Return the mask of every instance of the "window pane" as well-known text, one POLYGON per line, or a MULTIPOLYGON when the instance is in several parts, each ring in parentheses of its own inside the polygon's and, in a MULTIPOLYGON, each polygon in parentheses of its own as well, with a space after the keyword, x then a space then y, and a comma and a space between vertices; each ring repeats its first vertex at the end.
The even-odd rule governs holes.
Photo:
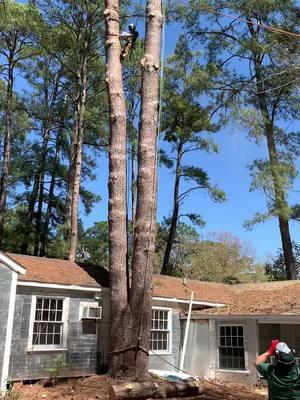
POLYGON ((37 298, 36 301, 35 320, 33 326, 33 330, 32 345, 60 345, 62 341, 62 322, 63 300, 44 298, 37 298))
POLYGON ((36 309, 41 309, 42 307, 42 298, 37 298, 36 301, 36 309))
POLYGON ((56 310, 56 308, 57 300, 51 299, 50 304, 50 309, 52 310, 56 310))
POLYGON ((244 370, 245 368, 244 348, 243 327, 241 326, 220 326, 220 336, 219 359, 219 367, 226 369, 237 369, 244 370))

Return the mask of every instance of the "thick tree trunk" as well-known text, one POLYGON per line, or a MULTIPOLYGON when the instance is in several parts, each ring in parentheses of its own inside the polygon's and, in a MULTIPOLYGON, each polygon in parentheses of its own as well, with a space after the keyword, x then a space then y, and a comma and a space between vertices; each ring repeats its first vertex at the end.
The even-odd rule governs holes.
POLYGON ((169 270, 169 264, 170 256, 172 248, 176 234, 178 218, 179 214, 179 192, 180 188, 181 168, 182 153, 183 147, 183 143, 181 140, 178 145, 177 153, 177 157, 175 177, 175 181, 173 195, 173 209, 170 227, 165 251, 162 269, 161 274, 167 274, 169 270))
POLYGON ((142 61, 142 95, 139 145, 138 150, 137 206, 135 222, 132 276, 132 282, 128 304, 127 300, 126 269, 127 236, 126 231, 126 114, 120 58, 119 25, 119 2, 115 0, 106 0, 105 4, 106 28, 107 70, 106 77, 110 110, 110 141, 109 158, 110 164, 109 187, 109 228, 111 303, 111 347, 109 371, 112 376, 121 376, 134 377, 140 379, 148 376, 148 355, 150 336, 152 280, 153 260, 155 244, 156 222, 156 149, 159 73, 160 51, 160 35, 162 23, 161 0, 147 0, 147 23, 145 47, 145 55, 142 61))
POLYGON ((3 155, 2 172, 0 182, 0 245, 3 240, 4 227, 6 211, 6 206, 8 187, 8 181, 10 169, 11 147, 12 123, 12 113, 13 91, 13 60, 9 57, 8 64, 8 73, 6 93, 5 113, 4 120, 4 144, 3 155))
POLYGON ((194 381, 189 381, 169 382, 161 380, 162 381, 132 382, 118 385, 114 385, 110 386, 109 393, 109 400, 139 400, 155 398, 183 397, 192 396, 196 396, 202 393, 198 382, 194 381))
POLYGON ((130 297, 130 313, 128 334, 128 345, 135 349, 125 354, 129 373, 139 379, 143 379, 148 376, 148 354, 150 342, 151 316, 153 262, 155 249, 156 231, 157 155, 157 130, 159 86, 160 44, 163 17, 161 11, 161 0, 148 0, 146 14, 145 54, 141 61, 142 71, 140 129, 138 148, 137 202, 135 221, 132 269, 132 283, 130 297))
POLYGON ((126 270, 127 248, 126 213, 126 114, 125 101, 122 78, 122 72, 120 58, 121 51, 119 37, 120 32, 119 21, 119 0, 105 0, 106 36, 105 47, 106 45, 106 80, 109 104, 110 118, 109 161, 109 180, 108 184, 109 194, 109 258, 110 280, 110 308, 112 317, 111 322, 111 329, 110 344, 111 354, 109 362, 109 371, 110 375, 115 376, 121 374, 120 369, 119 360, 121 353, 119 351, 123 348, 127 338, 126 332, 127 300, 127 283, 126 270))

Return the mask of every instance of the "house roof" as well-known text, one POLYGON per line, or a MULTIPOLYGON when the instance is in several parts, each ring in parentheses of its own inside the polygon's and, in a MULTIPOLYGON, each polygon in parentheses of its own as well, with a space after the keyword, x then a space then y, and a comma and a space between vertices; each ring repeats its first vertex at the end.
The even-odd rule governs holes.
POLYGON ((20 274, 24 275, 26 273, 26 269, 21 265, 13 259, 7 254, 1 251, 0 252, 0 263, 2 263, 7 267, 17 273, 20 274))
MULTIPOLYGON (((228 315, 278 314, 300 314, 300 281, 291 281, 256 283, 229 285, 218 283, 204 282, 187 279, 185 283, 182 278, 159 275, 154 275, 154 297, 184 300, 190 300, 191 291, 194 291, 194 301, 225 304, 225 307, 218 307, 200 310, 192 313, 209 316, 228 315)), ((8 253, 8 257, 26 269, 25 275, 18 275, 18 280, 44 283, 98 288, 103 287, 109 287, 109 280, 108 271, 102 267, 83 263, 78 263, 65 260, 53 259, 8 253)))
POLYGON ((245 315, 276 314, 285 315, 300 314, 300 281, 281 281, 279 282, 251 283, 234 285, 230 286, 230 299, 225 307, 202 310, 196 312, 197 314, 212 315, 245 315))
POLYGON ((189 300, 191 296, 191 291, 194 291, 194 300, 197 301, 217 303, 227 304, 230 300, 229 292, 230 286, 225 284, 199 281, 187 279, 185 284, 182 278, 180 278, 162 275, 154 275, 154 296, 174 298, 185 300, 189 300))
MULTIPOLYGON (((21 265, 26 268, 26 274, 18 277, 19 281, 28 281, 52 284, 73 285, 92 287, 109 286, 108 271, 98 266, 81 263, 72 262, 67 260, 55 259, 8 253, 10 257, 21 265)), ((228 303, 229 298, 226 292, 227 285, 216 283, 210 283, 193 280, 187 280, 187 284, 185 285, 182 278, 158 275, 154 275, 154 296, 159 297, 175 298, 183 300, 189 300, 191 295, 191 291, 194 291, 194 300, 198 301, 220 303, 228 303)))
POLYGON ((26 274, 18 277, 18 281, 30 281, 44 283, 67 285, 75 285, 87 287, 109 287, 108 275, 108 271, 101 267, 83 263, 72 262, 67 260, 55 259, 8 253, 9 258, 10 257, 21 265, 26 268, 26 274))

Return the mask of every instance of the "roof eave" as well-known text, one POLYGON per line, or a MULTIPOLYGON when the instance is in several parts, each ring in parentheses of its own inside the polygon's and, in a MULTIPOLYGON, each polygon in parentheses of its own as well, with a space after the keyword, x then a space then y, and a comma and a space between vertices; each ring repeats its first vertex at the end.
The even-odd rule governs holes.
POLYGON ((0 252, 0 262, 15 272, 19 273, 17 274, 25 275, 26 272, 26 268, 24 267, 9 256, 1 251, 0 252))

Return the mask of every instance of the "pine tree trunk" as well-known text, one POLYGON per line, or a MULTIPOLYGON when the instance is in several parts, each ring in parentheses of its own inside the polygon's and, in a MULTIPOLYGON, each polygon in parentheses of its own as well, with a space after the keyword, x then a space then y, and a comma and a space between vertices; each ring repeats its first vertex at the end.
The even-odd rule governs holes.
POLYGON ((74 152, 74 163, 72 177, 73 178, 72 187, 71 214, 70 245, 68 259, 71 261, 75 261, 76 255, 76 249, 78 237, 78 212, 80 193, 80 184, 82 161, 83 142, 84 130, 84 122, 87 96, 88 74, 88 53, 91 42, 92 32, 93 26, 91 18, 88 16, 86 37, 84 43, 82 63, 79 75, 79 101, 76 102, 77 109, 76 110, 77 119, 76 124, 76 128, 74 152))
POLYGON ((105 9, 104 13, 106 20, 106 80, 109 104, 110 118, 109 161, 109 180, 108 184, 109 192, 109 258, 110 280, 111 295, 110 302, 110 312, 113 317, 111 321, 111 328, 110 347, 112 351, 109 362, 109 373, 113 376, 121 375, 119 360, 121 353, 113 353, 123 348, 126 342, 127 292, 127 281, 126 270, 127 248, 126 213, 126 113, 120 57, 121 51, 119 37, 120 32, 119 21, 119 0, 105 0, 105 9))
MULTIPOLYGON (((288 206, 282 182, 278 168, 279 164, 275 139, 273 118, 271 116, 269 112, 264 84, 265 80, 262 71, 262 66, 263 60, 261 54, 257 51, 253 49, 253 59, 255 70, 257 95, 259 108, 264 122, 265 134, 267 145, 271 172, 274 188, 275 205, 278 217, 281 239, 286 270, 287 278, 288 280, 292 280, 296 279, 296 270, 295 261, 289 229, 288 206)), ((248 28, 253 40, 257 40, 257 33, 251 23, 251 17, 246 11, 246 17, 249 22, 248 24, 248 28)))
POLYGON ((140 134, 138 152, 137 205, 135 223, 132 274, 132 282, 128 304, 127 300, 126 269, 127 236, 126 227, 126 114, 120 58, 119 25, 119 2, 115 0, 105 0, 107 68, 106 77, 108 92, 110 112, 110 141, 109 158, 110 164, 109 187, 109 226, 111 305, 111 348, 109 368, 109 372, 113 377, 121 376, 134 377, 140 379, 145 378, 148 374, 148 355, 150 336, 153 261, 155 245, 156 227, 156 149, 160 48, 160 36, 162 23, 161 0, 147 0, 147 22, 145 48, 145 55, 142 61, 142 95, 140 123, 140 134))
POLYGON ((161 6, 161 0, 148 0, 146 18, 145 53, 141 61, 142 71, 140 129, 138 148, 137 200, 137 204, 135 220, 133 257, 132 266, 132 283, 130 297, 130 316, 128 324, 129 328, 127 332, 128 338, 128 345, 136 348, 126 353, 126 360, 129 373, 139 379, 145 379, 148 375, 148 354, 150 342, 152 292, 152 280, 156 233, 157 179, 157 133, 158 111, 159 85, 160 45, 162 23, 163 21, 161 6))
POLYGON ((180 187, 181 169, 181 165, 183 144, 181 140, 178 145, 177 153, 177 157, 175 177, 175 182, 173 196, 173 209, 170 227, 165 251, 162 269, 161 274, 168 274, 169 268, 169 264, 172 248, 176 234, 178 218, 179 214, 179 191, 180 187))
POLYGON ((44 185, 45 175, 46 161, 48 149, 48 145, 50 130, 49 124, 47 121, 44 131, 42 148, 41 152, 41 156, 39 168, 39 187, 38 206, 36 216, 35 238, 34 253, 35 257, 39 254, 40 240, 40 233, 42 221, 42 211, 44 199, 44 185))
POLYGON ((76 136, 75 153, 74 158, 75 162, 74 167, 74 179, 72 187, 71 215, 70 247, 68 258, 71 261, 75 261, 76 255, 76 251, 78 232, 78 208, 79 202, 80 184, 82 157, 83 136, 84 132, 84 119, 86 99, 86 86, 87 82, 86 75, 83 77, 82 86, 82 90, 80 100, 77 104, 77 117, 76 136))
POLYGON ((3 155, 2 172, 0 182, 0 245, 3 240, 4 227, 6 211, 6 206, 8 187, 8 181, 10 170, 11 148, 12 122, 12 114, 13 92, 13 60, 9 57, 8 64, 8 73, 6 93, 5 111, 4 122, 4 144, 3 155))
POLYGON ((36 173, 34 176, 33 186, 31 194, 25 219, 24 230, 24 239, 20 247, 20 253, 23 254, 27 254, 28 252, 29 239, 34 217, 34 214, 35 206, 37 199, 39 187, 39 175, 36 173))
POLYGON ((45 219, 41 236, 41 246, 39 255, 43 257, 46 255, 46 245, 48 236, 49 228, 50 221, 53 204, 54 193, 57 170, 59 163, 59 159, 61 143, 62 129, 61 129, 57 136, 56 143, 55 156, 54 167, 51 175, 51 179, 49 188, 48 201, 47 207, 45 215, 45 219))
POLYGON ((259 107, 264 121, 267 144, 271 173, 274 186, 275 204, 277 212, 281 238, 284 258, 286 269, 287 279, 292 280, 296 279, 296 273, 295 262, 289 228, 289 221, 287 215, 288 205, 285 196, 284 189, 282 185, 282 182, 278 168, 279 165, 274 132, 274 126, 268 110, 266 99, 262 84, 263 80, 263 77, 261 73, 261 65, 257 58, 255 60, 257 87, 259 107))

